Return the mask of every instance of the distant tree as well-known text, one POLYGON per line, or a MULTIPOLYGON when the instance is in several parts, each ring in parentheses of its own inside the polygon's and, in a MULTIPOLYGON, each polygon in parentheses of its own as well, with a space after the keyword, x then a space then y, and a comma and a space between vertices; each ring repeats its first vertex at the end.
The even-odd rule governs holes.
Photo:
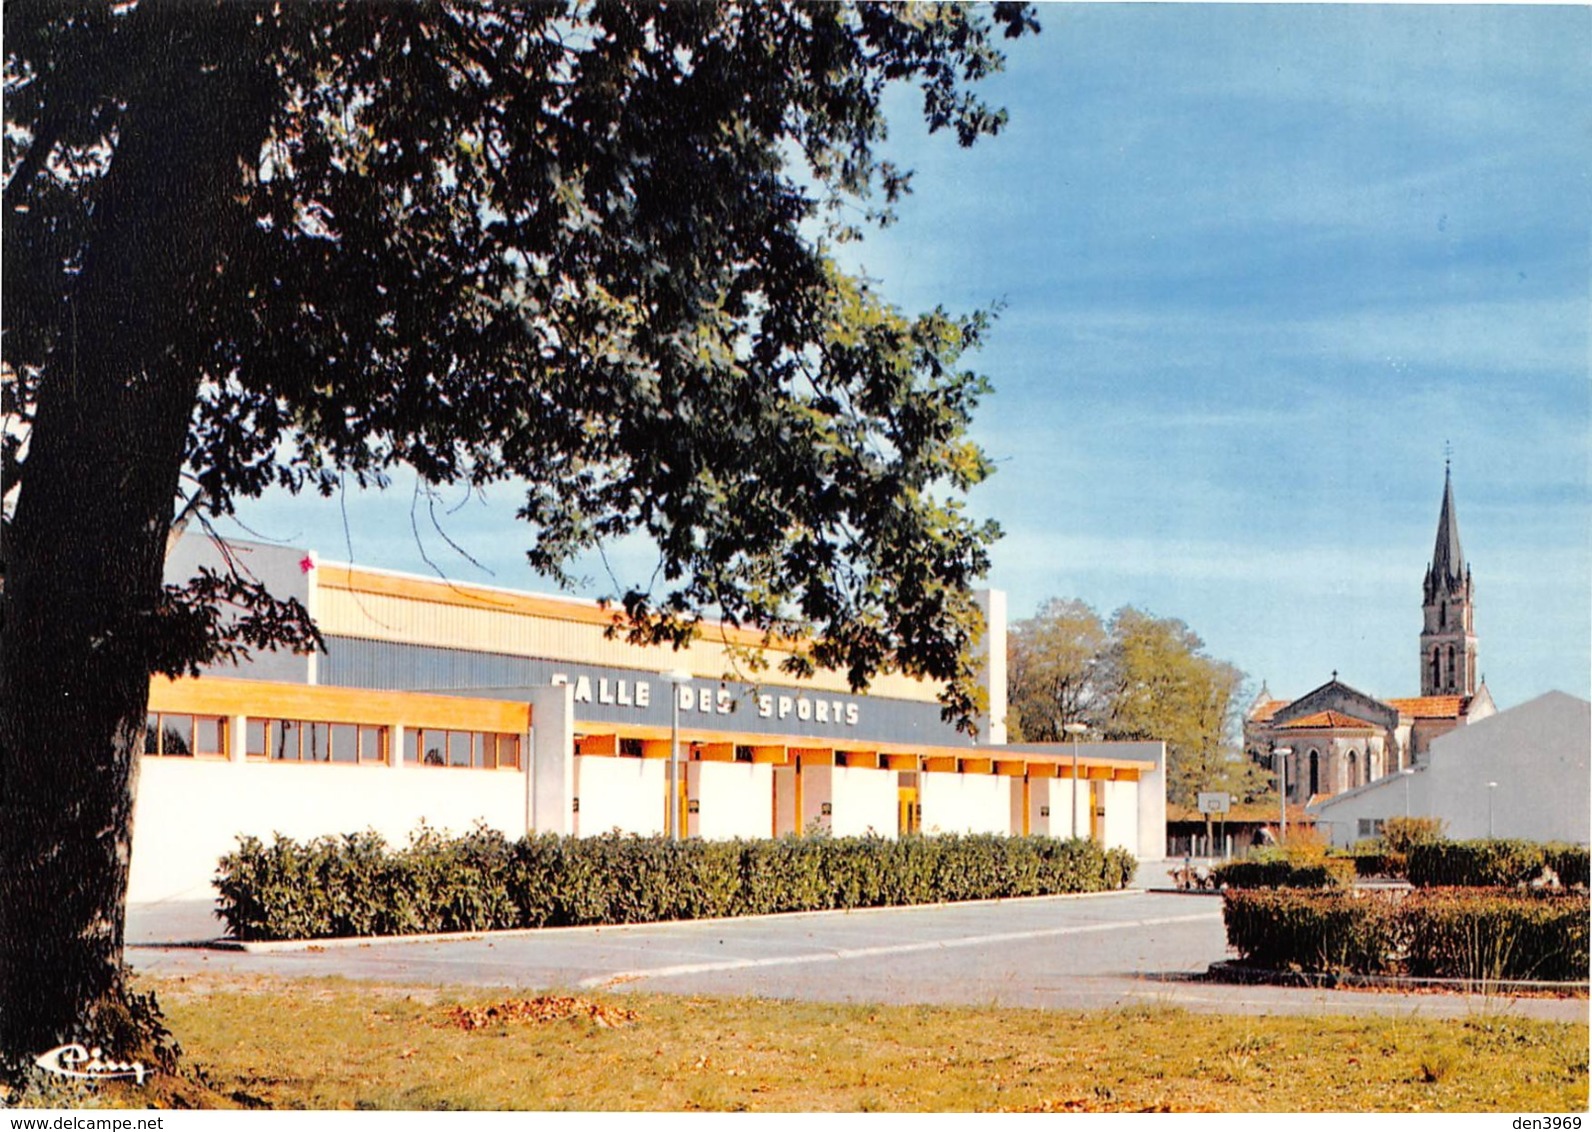
POLYGON ((683 642, 703 614, 811 643, 791 664, 844 670, 855 686, 890 667, 943 683, 949 716, 971 716, 976 608, 969 594, 996 531, 964 514, 958 497, 989 471, 965 430, 985 383, 958 363, 984 330, 981 316, 902 315, 833 265, 831 246, 886 216, 910 177, 879 157, 882 93, 895 80, 919 84, 927 123, 969 144, 1004 121, 967 89, 1002 64, 993 39, 1037 28, 1028 6, 752 3, 141 3, 5 6, 3 528, 0 532, 0 1056, 10 1065, 74 1037, 115 1047, 146 1029, 122 982, 122 928, 137 762, 151 672, 181 673, 240 647, 313 646, 307 614, 232 572, 163 587, 162 564, 174 520, 225 514, 271 485, 331 493, 343 480, 378 485, 404 464, 429 485, 523 481, 531 564, 556 578, 572 555, 633 530, 658 544, 660 589, 616 594, 637 640, 683 642))
POLYGON ((1239 735, 1243 673, 1230 664, 1206 656, 1203 641, 1179 619, 1158 618, 1129 606, 1114 613, 1109 626, 1111 645, 1103 662, 1103 679, 1109 690, 1110 710, 1104 733, 1111 739, 1159 739, 1167 743, 1167 800, 1183 805, 1193 805, 1200 791, 1226 790, 1246 798, 1260 790, 1259 778, 1242 755, 1239 735))
POLYGON ((1065 742, 1064 724, 1081 721, 1098 737, 1113 740, 1155 740, 1167 743, 1168 799, 1193 806, 1200 791, 1229 791, 1243 801, 1265 794, 1265 776, 1242 757, 1240 738, 1242 673, 1232 665, 1206 656, 1203 641, 1180 620, 1158 618, 1129 606, 1118 610, 1107 623, 1082 601, 1050 599, 1033 618, 1015 623, 1008 637, 1008 720, 1012 741, 1065 742))
POLYGON ((1094 671, 1109 644, 1105 627, 1095 610, 1079 600, 1049 599, 1033 617, 1013 624, 1008 634, 1008 738, 1015 742, 1056 742, 1068 738, 1062 727, 1069 723, 1081 723, 1098 728, 1105 719, 1107 705, 1094 671))

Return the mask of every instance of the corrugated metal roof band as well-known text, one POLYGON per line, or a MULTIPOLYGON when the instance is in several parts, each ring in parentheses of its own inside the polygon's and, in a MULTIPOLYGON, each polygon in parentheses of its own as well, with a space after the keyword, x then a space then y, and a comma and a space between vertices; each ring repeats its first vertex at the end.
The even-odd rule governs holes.
POLYGON ((753 735, 801 736, 826 741, 861 741, 920 744, 941 747, 973 747, 973 739, 943 721, 937 704, 741 681, 695 678, 677 690, 657 672, 433 646, 328 636, 319 667, 319 683, 332 686, 443 692, 506 699, 524 699, 529 688, 567 682, 574 686, 576 717, 585 722, 669 727, 672 695, 679 695, 681 724, 753 735))

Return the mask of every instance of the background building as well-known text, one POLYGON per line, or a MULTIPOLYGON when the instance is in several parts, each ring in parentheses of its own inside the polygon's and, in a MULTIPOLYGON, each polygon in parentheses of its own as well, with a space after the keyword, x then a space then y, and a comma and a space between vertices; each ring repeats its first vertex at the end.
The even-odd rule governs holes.
POLYGON ((1592 844, 1592 779, 1589 775, 1589 754, 1592 750, 1592 704, 1557 690, 1435 740, 1429 757, 1407 771, 1319 801, 1310 807, 1335 846, 1376 835, 1387 818, 1395 816, 1438 817, 1445 823, 1445 835, 1457 839, 1496 837, 1592 844))

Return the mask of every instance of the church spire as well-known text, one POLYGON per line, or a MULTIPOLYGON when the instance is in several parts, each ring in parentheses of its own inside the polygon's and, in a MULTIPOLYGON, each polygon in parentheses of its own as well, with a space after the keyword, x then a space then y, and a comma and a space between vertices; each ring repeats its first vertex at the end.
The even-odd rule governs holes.
POLYGON ((1420 640, 1422 695, 1473 695, 1476 687, 1477 641, 1474 630, 1474 593, 1472 580, 1461 546, 1453 494, 1450 460, 1445 457, 1445 480, 1433 556, 1424 580, 1423 629, 1420 640))
POLYGON ((1427 581, 1429 593, 1445 591, 1452 592, 1463 579, 1466 571, 1453 496, 1449 463, 1445 458, 1445 482, 1434 550, 1427 581))

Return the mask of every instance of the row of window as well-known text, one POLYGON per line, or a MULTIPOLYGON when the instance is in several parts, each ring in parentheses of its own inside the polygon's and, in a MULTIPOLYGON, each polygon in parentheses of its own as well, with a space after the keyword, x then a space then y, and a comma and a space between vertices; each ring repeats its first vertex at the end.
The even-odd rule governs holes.
MULTIPOLYGON (((245 755, 252 760, 357 764, 386 764, 389 760, 389 734, 388 727, 285 719, 249 719, 246 724, 245 755)), ((521 766, 520 737, 515 734, 429 729, 405 729, 403 761, 412 765, 485 769, 517 769, 521 766)), ((172 713, 150 713, 146 727, 144 754, 162 757, 227 757, 228 721, 225 717, 172 713)))

